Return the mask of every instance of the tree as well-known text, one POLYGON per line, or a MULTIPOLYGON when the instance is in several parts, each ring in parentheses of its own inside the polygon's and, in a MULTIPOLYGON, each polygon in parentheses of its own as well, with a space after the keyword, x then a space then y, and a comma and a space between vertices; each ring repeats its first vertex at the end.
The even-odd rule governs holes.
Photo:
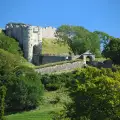
POLYGON ((100 40, 100 42, 104 50, 105 47, 113 37, 108 34, 104 32, 98 31, 94 31, 95 34, 97 34, 100 40))
POLYGON ((4 86, 0 87, 0 96, 1 100, 0 104, 1 102, 0 109, 0 120, 5 120, 4 114, 5 108, 5 103, 6 91, 6 87, 3 85, 4 86))
MULTIPOLYGON (((41 76, 37 73, 33 70, 35 69, 29 68, 29 67, 22 64, 22 60, 16 55, 8 52, 4 50, 0 49, 0 84, 0 88, 4 85, 6 88, 7 89, 5 99, 5 109, 7 112, 20 111, 28 109, 32 109, 38 106, 42 95, 43 90, 43 86, 41 82, 41 76)), ((4 114, 4 108, 3 110, 4 101, 4 97, 2 94, 2 98, 0 94, 0 101, 1 106, 0 111, 2 110, 2 114, 4 114)))
POLYGON ((85 68, 87 69, 77 70, 74 74, 74 79, 76 79, 69 84, 69 88, 70 96, 72 100, 72 103, 70 103, 67 105, 66 106, 66 111, 64 115, 66 114, 65 118, 70 118, 70 120, 83 120, 83 118, 87 118, 84 120, 119 120, 120 118, 120 96, 119 92, 120 88, 120 80, 119 82, 120 76, 120 72, 114 72, 114 73, 109 69, 100 69, 102 70, 95 68, 85 68))
POLYGON ((110 58, 113 62, 115 64, 120 64, 120 39, 118 38, 112 38, 109 43, 108 43, 103 51, 103 55, 107 58, 110 58))
POLYGON ((81 54, 87 51, 88 50, 89 50, 95 54, 97 53, 95 52, 99 50, 100 52, 100 43, 99 38, 96 34, 91 32, 84 28, 79 26, 71 26, 67 25, 63 25, 59 27, 56 32, 56 37, 59 39, 57 39, 59 43, 63 43, 63 44, 67 43, 71 51, 75 54, 81 54))

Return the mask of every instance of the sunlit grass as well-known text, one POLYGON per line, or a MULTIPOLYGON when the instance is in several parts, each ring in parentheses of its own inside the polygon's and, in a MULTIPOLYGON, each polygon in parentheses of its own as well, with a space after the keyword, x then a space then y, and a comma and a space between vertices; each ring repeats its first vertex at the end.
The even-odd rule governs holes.
POLYGON ((54 39, 43 39, 42 46, 42 54, 53 54, 57 55, 64 54, 68 54, 69 52, 69 48, 67 44, 63 45, 61 45, 55 42, 57 41, 54 39))

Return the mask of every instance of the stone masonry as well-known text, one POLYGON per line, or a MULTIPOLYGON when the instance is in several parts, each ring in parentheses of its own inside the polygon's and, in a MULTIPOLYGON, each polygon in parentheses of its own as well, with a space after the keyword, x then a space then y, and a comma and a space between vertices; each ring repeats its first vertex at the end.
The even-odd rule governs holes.
POLYGON ((48 27, 44 28, 37 26, 32 26, 27 24, 19 23, 8 23, 6 26, 5 31, 6 29, 6 35, 11 36, 9 37, 13 37, 18 40, 18 41, 20 45, 23 50, 24 56, 29 62, 32 62, 33 56, 33 54, 41 54, 42 48, 42 38, 55 38, 55 36, 56 28, 48 27))
POLYGON ((56 28, 51 27, 51 26, 43 28, 42 29, 42 37, 45 38, 53 38, 54 40, 55 36, 56 28))
MULTIPOLYGON (((41 46, 42 44, 42 28, 37 26, 33 26, 25 24, 12 23, 8 23, 6 26, 6 34, 11 37, 13 37, 18 40, 20 45, 23 50, 24 56, 29 62, 32 62, 33 55, 34 51, 33 52, 34 47, 39 46, 41 46)), ((39 52, 41 52, 41 48, 39 47, 39 52)))
POLYGON ((81 61, 76 61, 78 62, 69 63, 65 63, 61 65, 57 65, 49 67, 41 68, 34 70, 37 72, 43 74, 51 73, 60 72, 71 70, 78 68, 80 68, 84 66, 83 62, 81 61))

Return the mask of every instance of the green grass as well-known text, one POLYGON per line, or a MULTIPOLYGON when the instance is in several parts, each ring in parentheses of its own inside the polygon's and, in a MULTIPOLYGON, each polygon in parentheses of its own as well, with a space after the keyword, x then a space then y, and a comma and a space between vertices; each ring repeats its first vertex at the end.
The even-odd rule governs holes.
POLYGON ((8 120, 52 120, 52 116, 51 112, 60 110, 62 108, 58 107, 47 106, 45 107, 44 107, 39 110, 40 109, 36 110, 35 110, 27 112, 20 113, 9 115, 5 118, 8 120))
POLYGON ((68 54, 69 52, 69 48, 67 44, 65 45, 61 45, 55 42, 57 41, 54 39, 43 39, 42 46, 42 54, 53 54, 57 55, 64 54, 68 54))
POLYGON ((43 105, 39 105, 41 106, 35 110, 33 110, 26 112, 19 113, 13 114, 6 116, 6 119, 9 120, 52 120, 53 112, 60 111, 63 107, 63 106, 62 102, 66 100, 67 102, 68 100, 68 98, 66 98, 66 94, 62 93, 58 91, 54 91, 50 92, 45 92, 45 93, 43 97, 44 102, 40 104, 42 104, 43 105), (56 97, 57 97, 60 96, 61 100, 61 102, 56 104, 52 104, 51 101, 54 101, 56 97))

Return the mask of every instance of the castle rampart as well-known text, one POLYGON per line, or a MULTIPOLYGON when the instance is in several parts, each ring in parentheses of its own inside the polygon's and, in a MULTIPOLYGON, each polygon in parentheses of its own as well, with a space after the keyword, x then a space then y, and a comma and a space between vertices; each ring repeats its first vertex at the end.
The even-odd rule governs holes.
POLYGON ((21 24, 17 23, 8 23, 6 26, 6 34, 11 37, 13 37, 18 40, 20 45, 22 48, 24 53, 24 57, 30 62, 32 62, 33 54, 40 54, 42 49, 42 28, 37 26, 33 26, 25 24, 19 23, 21 24), (37 47, 37 52, 36 50, 37 47))
POLYGON ((21 23, 8 23, 6 26, 6 35, 7 35, 14 38, 18 41, 20 45, 23 50, 24 54, 24 56, 29 62, 33 62, 32 61, 34 55, 38 55, 41 54, 42 48, 42 38, 55 38, 55 36, 56 28, 51 27, 47 27, 43 28, 38 26, 32 26, 27 24, 21 23))

